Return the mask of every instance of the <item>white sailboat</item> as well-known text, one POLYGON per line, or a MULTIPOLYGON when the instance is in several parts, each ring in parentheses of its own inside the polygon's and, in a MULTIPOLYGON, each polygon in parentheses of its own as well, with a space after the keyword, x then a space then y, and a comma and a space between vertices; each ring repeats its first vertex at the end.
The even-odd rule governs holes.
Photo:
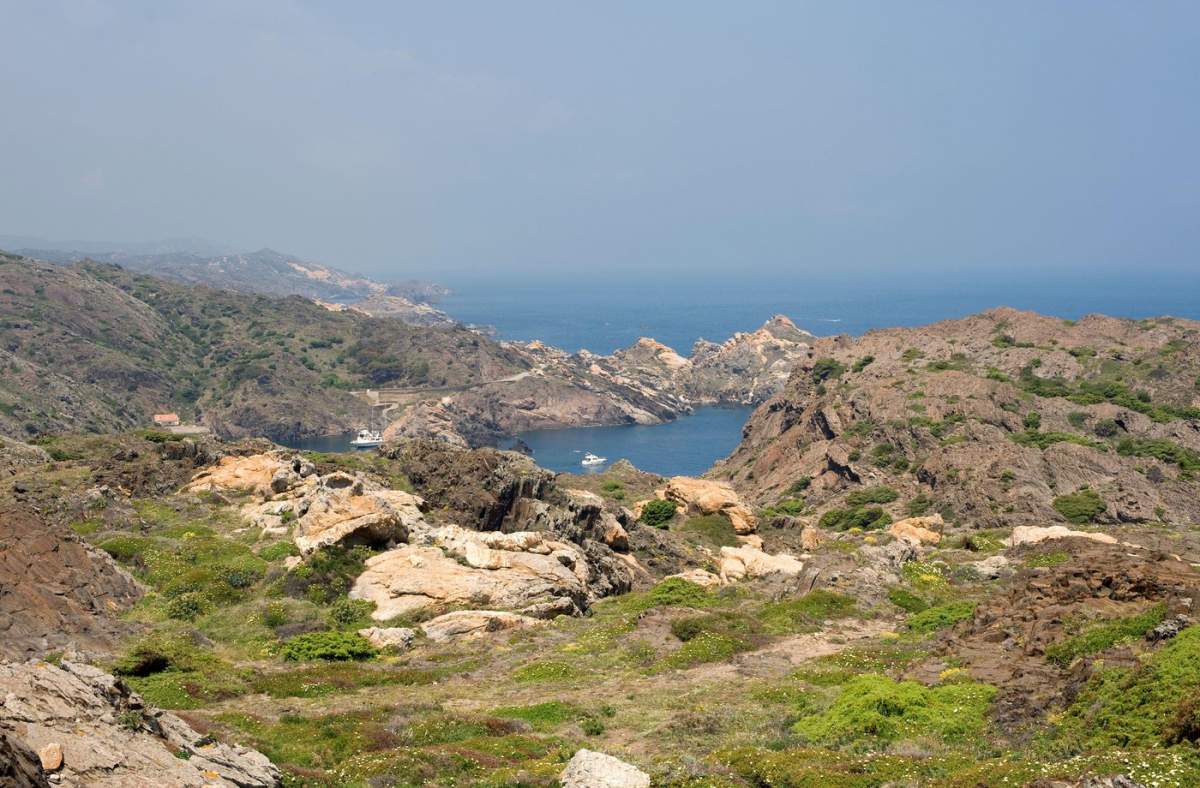
POLYGON ((351 441, 351 445, 356 448, 371 448, 380 446, 383 442, 383 436, 379 433, 366 429, 362 429, 357 434, 355 438, 351 441))

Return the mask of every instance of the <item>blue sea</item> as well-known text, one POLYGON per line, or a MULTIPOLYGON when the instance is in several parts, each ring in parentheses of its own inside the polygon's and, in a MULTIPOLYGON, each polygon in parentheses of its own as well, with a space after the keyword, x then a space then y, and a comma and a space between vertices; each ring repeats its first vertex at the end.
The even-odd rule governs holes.
MULTIPOLYGON (((1026 271, 999 272, 990 276, 894 274, 887 277, 799 278, 792 281, 725 279, 626 282, 615 280, 448 282, 455 292, 439 306, 461 321, 495 327, 498 339, 539 340, 573 351, 612 352, 645 336, 654 337, 687 355, 698 338, 721 342, 736 332, 754 330, 774 314, 784 314, 815 335, 858 334, 877 328, 920 325, 979 312, 997 306, 1010 306, 1073 320, 1091 312, 1137 318, 1164 315, 1200 319, 1200 266, 1193 272, 1162 274, 1134 271, 1127 274, 1040 275, 1026 271)), ((582 452, 590 451, 614 460, 625 457, 641 468, 665 475, 701 473, 737 446, 748 409, 706 409, 667 425, 544 430, 519 436, 534 449, 534 459, 552 470, 580 472, 582 452)))

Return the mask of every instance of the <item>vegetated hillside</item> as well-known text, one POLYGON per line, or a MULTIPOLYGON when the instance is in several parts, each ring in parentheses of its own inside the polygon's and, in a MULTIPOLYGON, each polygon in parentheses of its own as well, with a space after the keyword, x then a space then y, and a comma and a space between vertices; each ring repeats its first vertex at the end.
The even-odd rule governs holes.
MULTIPOLYGON (((389 297, 406 301, 410 305, 433 302, 449 292, 443 287, 433 283, 416 281, 388 284, 269 249, 263 249, 253 252, 216 254, 189 249, 128 249, 79 251, 72 249, 37 249, 18 249, 23 256, 66 264, 88 261, 117 264, 126 269, 185 283, 273 296, 297 295, 334 303, 354 303, 373 297, 389 297)), ((392 309, 398 311, 399 305, 392 301, 392 309)))
POLYGON ((460 386, 516 373, 524 368, 518 355, 462 327, 420 328, 350 312, 332 312, 298 296, 280 299, 173 283, 102 264, 55 265, 11 255, 0 255, 0 360, 6 372, 0 379, 0 431, 16 436, 63 430, 100 431, 145 424, 153 413, 173 409, 224 434, 282 436, 340 431, 368 422, 372 412, 348 390, 381 386, 460 386))
POLYGON ((0 729, 36 753, 51 739, 65 750, 61 784, 148 784, 161 779, 152 760, 71 757, 78 751, 156 751, 218 784, 276 786, 279 780, 235 778, 221 769, 253 767, 258 749, 282 771, 286 785, 559 785, 581 747, 620 758, 650 775, 630 784, 672 786, 1063 786, 1192 786, 1199 783, 1200 628, 1192 623, 1200 586, 1200 532, 1180 525, 1103 524, 1099 533, 988 530, 948 524, 942 533, 831 532, 796 555, 767 554, 797 523, 761 517, 759 533, 738 537, 715 483, 692 479, 685 508, 640 506, 638 500, 675 483, 621 464, 595 477, 552 475, 518 454, 417 440, 384 451, 339 454, 285 453, 261 441, 225 442, 143 432, 100 436, 56 435, 42 447, 0 446, 0 499, 28 538, 0 564, 0 689, 19 700, 0 705, 0 729), (161 709, 178 710, 195 729, 164 743, 161 709), (28 588, 27 560, 39 560, 38 581, 66 595, 28 588), (139 694, 146 706, 128 704, 110 673, 139 694), (114 690, 81 692, 75 676, 114 690))
POLYGON ((811 358, 798 365, 785 389, 758 409, 747 424, 741 446, 717 471, 761 504, 835 529, 880 527, 908 515, 941 513, 946 519, 979 528, 1062 522, 1129 523, 1200 523, 1200 323, 1170 318, 1136 321, 1091 315, 1075 323, 1006 308, 919 328, 876 331, 857 339, 842 336, 816 340, 811 358))

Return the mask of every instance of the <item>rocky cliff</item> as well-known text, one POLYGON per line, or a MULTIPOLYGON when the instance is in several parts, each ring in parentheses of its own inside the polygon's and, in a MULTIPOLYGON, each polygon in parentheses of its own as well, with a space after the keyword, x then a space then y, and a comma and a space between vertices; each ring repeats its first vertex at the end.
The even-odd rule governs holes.
POLYGON ((688 358, 652 339, 645 338, 608 356, 584 352, 572 354, 539 342, 501 344, 523 357, 529 372, 516 378, 476 387, 408 408, 388 429, 386 437, 396 439, 433 435, 457 444, 486 444, 502 436, 526 430, 570 426, 588 426, 630 423, 651 424, 667 421, 703 405, 757 404, 784 385, 795 362, 810 356, 812 336, 782 316, 775 316, 755 332, 739 333, 722 344, 699 341, 688 358))

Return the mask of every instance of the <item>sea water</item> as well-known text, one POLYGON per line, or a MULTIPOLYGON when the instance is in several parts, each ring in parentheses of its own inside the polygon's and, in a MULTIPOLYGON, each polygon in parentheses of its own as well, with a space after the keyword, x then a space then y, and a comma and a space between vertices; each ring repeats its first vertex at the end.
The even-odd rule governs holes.
MULTIPOLYGON (((541 430, 520 433, 517 437, 529 447, 533 459, 541 466, 553 471, 576 473, 600 473, 618 459, 627 459, 640 469, 664 475, 699 475, 711 467, 715 461, 728 455, 739 444, 742 428, 752 409, 747 407, 707 407, 661 425, 628 425, 541 430), (587 466, 580 463, 587 452, 606 458, 604 464, 587 466)), ((511 440, 501 446, 512 445, 511 440)))

